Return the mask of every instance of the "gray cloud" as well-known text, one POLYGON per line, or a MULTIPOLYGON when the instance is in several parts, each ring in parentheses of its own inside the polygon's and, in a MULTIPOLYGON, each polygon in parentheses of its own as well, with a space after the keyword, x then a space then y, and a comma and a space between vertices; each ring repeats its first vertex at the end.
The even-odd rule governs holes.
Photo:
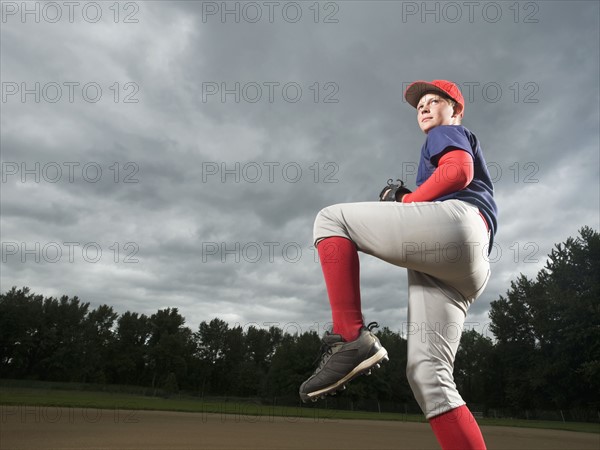
MULTIPOLYGON (((554 244, 576 234, 582 224, 599 228, 598 4, 593 2, 525 2, 510 10, 511 3, 480 2, 471 12, 462 4, 460 20, 446 2, 427 2, 433 12, 421 17, 422 2, 357 2, 321 2, 317 24, 310 3, 299 3, 303 17, 293 24, 293 4, 285 17, 276 9, 270 24, 266 5, 259 21, 251 24, 248 3, 227 3, 240 9, 240 18, 206 14, 217 2, 133 2, 139 9, 122 10, 117 24, 107 3, 97 24, 76 13, 71 24, 65 9, 59 23, 7 15, 1 29, 3 94, 2 105, 2 245, 2 290, 25 285, 45 295, 73 294, 95 305, 107 302, 120 312, 130 310, 150 314, 163 307, 178 307, 191 327, 217 316, 233 323, 268 322, 320 328, 331 319, 321 272, 311 245, 313 218, 322 207, 340 202, 373 200, 388 177, 403 177, 414 186, 416 165, 423 138, 415 123, 415 111, 402 100, 402 87, 416 79, 448 78, 462 85, 467 101, 464 124, 479 136, 495 183, 501 222, 491 276, 486 293, 472 306, 468 320, 484 327, 490 302, 502 295, 520 272, 534 277, 554 244), (130 13, 138 23, 124 23, 130 13), (53 261, 57 247, 63 258, 53 261), (40 263, 34 262, 37 242, 40 263)), ((399 331, 406 320, 406 277, 403 270, 361 254, 361 276, 365 316, 399 331)))

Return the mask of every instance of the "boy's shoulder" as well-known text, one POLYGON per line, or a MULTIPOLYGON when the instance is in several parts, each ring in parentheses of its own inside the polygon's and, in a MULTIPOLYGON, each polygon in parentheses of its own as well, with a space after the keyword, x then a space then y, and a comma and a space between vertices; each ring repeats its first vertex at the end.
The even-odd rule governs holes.
POLYGON ((427 139, 438 139, 446 137, 453 138, 461 135, 467 137, 469 140, 473 134, 472 132, 462 125, 439 125, 428 131, 427 139))
POLYGON ((475 154, 480 145, 477 136, 468 129, 462 125, 440 125, 429 130, 424 147, 430 149, 429 151, 437 149, 444 149, 448 146, 454 146, 468 150, 469 147, 475 154))

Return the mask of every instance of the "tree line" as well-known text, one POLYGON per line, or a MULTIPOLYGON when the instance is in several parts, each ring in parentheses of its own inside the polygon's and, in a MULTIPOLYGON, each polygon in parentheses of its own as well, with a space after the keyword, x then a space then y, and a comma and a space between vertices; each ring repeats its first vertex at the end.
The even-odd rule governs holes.
MULTIPOLYGON (((149 316, 129 311, 119 315, 107 304, 93 309, 77 297, 47 297, 33 293, 28 287, 14 288, 0 295, 0 373, 3 378, 143 386, 169 393, 183 392, 200 396, 226 396, 297 399, 298 387, 312 372, 320 346, 320 338, 315 331, 290 334, 277 327, 268 328, 232 326, 218 318, 202 322, 196 330, 189 329, 177 308, 161 309, 149 316)), ((600 271, 600 234, 589 227, 582 227, 580 235, 555 246, 535 280, 520 274, 505 295, 490 304, 490 328, 494 338, 470 330, 463 333, 454 369, 456 383, 465 400, 484 409, 501 408, 517 411, 541 409, 582 410, 586 420, 592 420, 600 407, 600 296, 598 275, 600 271)), ((341 395, 351 399, 369 398, 417 408, 404 374, 406 365, 406 340, 398 333, 384 327, 376 333, 390 354, 390 361, 372 376, 356 379, 341 395)))

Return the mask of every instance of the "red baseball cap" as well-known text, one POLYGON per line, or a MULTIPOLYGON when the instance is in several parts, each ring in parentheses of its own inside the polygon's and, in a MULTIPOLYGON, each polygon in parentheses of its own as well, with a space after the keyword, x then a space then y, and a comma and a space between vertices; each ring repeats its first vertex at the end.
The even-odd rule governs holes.
POLYGON ((449 97, 461 105, 463 113, 464 111, 464 98, 459 88, 455 83, 445 80, 434 80, 430 82, 419 80, 410 84, 405 91, 404 96, 407 102, 412 106, 416 108, 420 99, 425 93, 432 92, 437 92, 449 97))

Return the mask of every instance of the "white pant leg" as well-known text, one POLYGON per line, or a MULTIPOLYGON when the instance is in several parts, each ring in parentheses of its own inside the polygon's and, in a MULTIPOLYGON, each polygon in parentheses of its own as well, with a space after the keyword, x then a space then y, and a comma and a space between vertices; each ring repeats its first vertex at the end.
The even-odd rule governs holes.
POLYGON ((426 274, 420 272, 408 270, 409 292, 408 323, 407 330, 408 350, 406 371, 408 380, 415 397, 427 419, 438 415, 465 404, 456 387, 453 376, 454 360, 460 341, 466 314, 463 297, 454 289, 426 274))
POLYGON ((375 202, 340 204, 323 209, 315 219, 314 242, 330 236, 341 236, 352 240, 359 250, 391 263, 408 269, 409 292, 408 319, 408 349, 407 376, 415 397, 428 419, 464 404, 453 380, 453 367, 468 307, 485 289, 490 273, 487 249, 489 237, 483 221, 475 207, 464 202, 453 200, 444 202, 429 202, 406 204, 387 202, 375 202))

